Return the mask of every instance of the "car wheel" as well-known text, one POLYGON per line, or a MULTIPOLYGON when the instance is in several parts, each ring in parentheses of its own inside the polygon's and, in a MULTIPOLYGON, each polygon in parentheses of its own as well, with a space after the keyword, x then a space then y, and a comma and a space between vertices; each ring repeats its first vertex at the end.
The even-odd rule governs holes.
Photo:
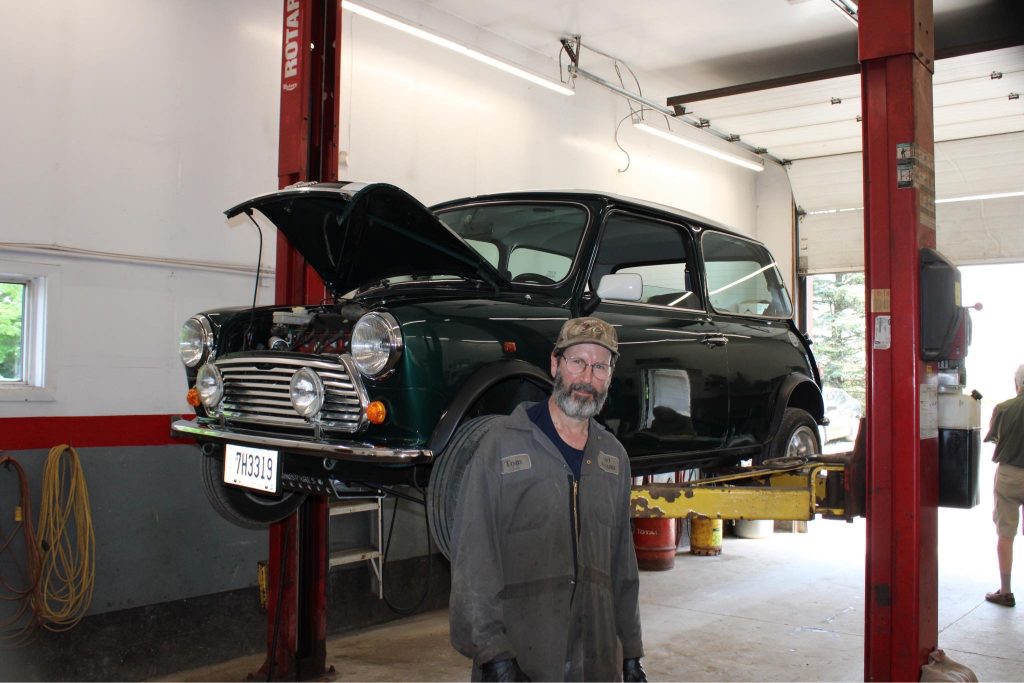
POLYGON ((805 458, 822 453, 817 424, 808 412, 798 408, 786 408, 779 430, 772 443, 770 458, 805 458))
POLYGON ((224 447, 218 447, 213 455, 201 454, 200 459, 201 479, 204 492, 214 510, 226 520, 238 526, 249 529, 265 529, 271 524, 284 519, 296 511, 305 499, 307 494, 295 492, 286 492, 279 496, 266 496, 225 485, 223 481, 224 455, 224 447))
POLYGON ((470 419, 459 426, 447 446, 435 460, 427 488, 426 503, 429 528, 435 544, 445 557, 450 559, 451 534, 454 524, 458 494, 464 474, 481 439, 494 421, 502 415, 485 415, 470 419))

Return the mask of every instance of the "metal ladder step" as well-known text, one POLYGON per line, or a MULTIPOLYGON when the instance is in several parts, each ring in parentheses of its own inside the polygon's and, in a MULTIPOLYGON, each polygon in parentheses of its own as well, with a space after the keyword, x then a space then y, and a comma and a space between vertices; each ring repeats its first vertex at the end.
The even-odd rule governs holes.
POLYGON ((362 561, 366 561, 376 559, 381 557, 381 553, 375 548, 371 546, 364 546, 360 547, 348 548, 338 551, 329 554, 329 566, 332 567, 362 561))
POLYGON ((334 501, 329 504, 329 517, 362 513, 373 513, 373 518, 370 545, 342 548, 328 554, 329 568, 360 562, 368 562, 372 573, 371 579, 375 584, 378 600, 383 598, 383 579, 382 510, 381 511, 382 495, 369 497, 359 496, 334 501))

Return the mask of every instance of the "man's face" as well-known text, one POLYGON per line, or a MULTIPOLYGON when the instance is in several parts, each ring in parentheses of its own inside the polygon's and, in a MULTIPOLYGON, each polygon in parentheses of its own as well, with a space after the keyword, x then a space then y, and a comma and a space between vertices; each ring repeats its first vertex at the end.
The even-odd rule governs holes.
POLYGON ((557 405, 568 417, 576 419, 587 419, 598 413, 605 402, 611 378, 612 353, 600 345, 585 343, 574 345, 564 350, 562 357, 552 356, 551 369, 554 379, 553 396, 557 405))

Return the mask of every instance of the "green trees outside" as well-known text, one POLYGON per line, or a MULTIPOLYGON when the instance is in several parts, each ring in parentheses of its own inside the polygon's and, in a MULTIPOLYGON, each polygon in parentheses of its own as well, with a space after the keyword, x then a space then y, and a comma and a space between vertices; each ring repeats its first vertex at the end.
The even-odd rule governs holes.
POLYGON ((860 401, 863 408, 865 397, 866 364, 865 345, 865 280, 863 272, 813 275, 812 286, 813 317, 810 335, 814 343, 812 347, 824 385, 843 389, 860 401))
POLYGON ((24 312, 24 299, 25 285, 18 283, 6 283, 0 282, 0 380, 21 380, 24 312))

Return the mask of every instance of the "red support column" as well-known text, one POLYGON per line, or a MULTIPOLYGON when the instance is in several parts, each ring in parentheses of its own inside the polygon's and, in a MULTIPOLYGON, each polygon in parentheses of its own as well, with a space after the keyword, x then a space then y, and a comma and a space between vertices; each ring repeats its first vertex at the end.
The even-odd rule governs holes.
MULTIPOLYGON (((307 180, 336 181, 338 177, 338 139, 339 99, 336 95, 340 70, 341 13, 340 0, 283 0, 284 11, 279 152, 279 187, 307 180)), ((325 673, 326 605, 326 584, 328 568, 328 502, 324 496, 310 496, 295 515, 271 526, 269 540, 267 658, 255 677, 276 680, 314 680, 325 673)), ((324 283, 281 233, 277 237, 275 301, 279 304, 304 302, 318 304, 325 296, 324 283)))
POLYGON ((931 73, 934 59, 932 0, 862 0, 859 5, 859 43, 862 85, 868 357, 868 462, 865 660, 865 680, 917 681, 929 652, 937 647, 937 375, 935 365, 920 360, 919 248, 935 246, 934 173, 931 73))

